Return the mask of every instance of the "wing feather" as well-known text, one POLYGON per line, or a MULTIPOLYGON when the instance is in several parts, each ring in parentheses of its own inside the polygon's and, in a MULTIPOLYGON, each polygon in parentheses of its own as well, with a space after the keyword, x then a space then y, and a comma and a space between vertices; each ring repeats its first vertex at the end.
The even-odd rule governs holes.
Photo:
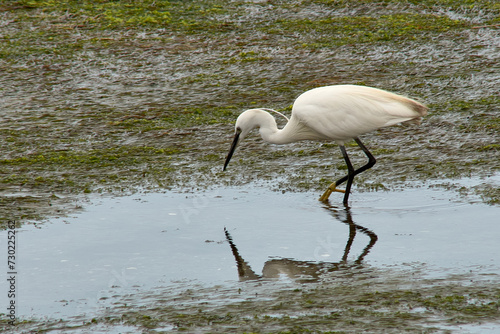
POLYGON ((292 112, 299 122, 326 137, 339 141, 347 140, 380 128, 404 122, 418 122, 421 117, 426 115, 427 107, 412 99, 382 90, 370 87, 351 85, 337 85, 317 88, 306 92, 299 96, 294 103, 292 112))

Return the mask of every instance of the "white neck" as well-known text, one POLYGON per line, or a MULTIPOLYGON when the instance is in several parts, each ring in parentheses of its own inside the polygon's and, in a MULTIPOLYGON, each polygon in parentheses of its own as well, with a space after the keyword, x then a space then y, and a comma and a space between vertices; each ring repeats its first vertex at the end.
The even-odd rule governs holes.
POLYGON ((260 121, 260 133, 262 138, 269 143, 280 145, 303 140, 331 140, 330 138, 322 136, 311 130, 309 127, 302 123, 297 121, 293 116, 285 126, 283 129, 278 129, 276 122, 273 116, 266 112, 260 121))
POLYGON ((275 118, 266 111, 259 109, 254 109, 246 111, 240 115, 237 121, 237 126, 244 130, 241 135, 241 138, 245 137, 251 129, 258 128, 262 138, 267 142, 274 144, 285 144, 302 140, 324 140, 329 138, 321 135, 313 131, 306 125, 300 122, 292 116, 289 121, 283 129, 278 129, 275 118))
POLYGON ((292 137, 287 135, 287 131, 285 131, 286 127, 282 129, 278 129, 277 124, 275 118, 271 115, 266 112, 261 114, 262 116, 259 117, 259 123, 260 128, 259 131, 262 138, 267 142, 274 144, 286 144, 295 141, 292 137))

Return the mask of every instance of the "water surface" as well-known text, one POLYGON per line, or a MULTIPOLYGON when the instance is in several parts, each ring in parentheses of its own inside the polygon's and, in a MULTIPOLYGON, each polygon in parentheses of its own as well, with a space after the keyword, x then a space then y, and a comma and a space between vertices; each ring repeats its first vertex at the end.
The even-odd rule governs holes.
MULTIPOLYGON (((108 306, 108 302, 120 296, 162 288, 222 284, 230 285, 240 280, 259 277, 286 280, 306 278, 319 270, 328 270, 341 265, 354 265, 358 263, 377 268, 417 268, 426 272, 428 278, 473 272, 480 278, 500 274, 498 207, 467 201, 458 197, 454 192, 428 186, 393 192, 354 193, 348 210, 341 205, 341 194, 333 194, 328 205, 317 201, 318 193, 288 193, 274 192, 262 187, 225 188, 187 194, 174 192, 138 194, 126 197, 94 198, 84 211, 69 218, 58 218, 41 225, 24 225, 18 233, 19 282, 18 315, 22 317, 46 317, 55 318, 77 315, 91 315, 108 306), (234 255, 241 257, 239 269, 234 255), (226 238, 231 237, 232 246, 226 238)), ((7 234, 2 230, 0 238, 5 239, 7 234)))

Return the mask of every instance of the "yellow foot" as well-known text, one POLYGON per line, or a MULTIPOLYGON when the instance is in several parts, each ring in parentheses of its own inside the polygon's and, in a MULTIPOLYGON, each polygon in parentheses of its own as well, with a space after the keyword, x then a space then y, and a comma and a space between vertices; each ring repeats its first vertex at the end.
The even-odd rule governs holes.
POLYGON ((336 191, 337 192, 345 193, 345 190, 336 188, 336 184, 335 182, 331 184, 324 193, 319 199, 321 201, 327 201, 332 192, 336 191))

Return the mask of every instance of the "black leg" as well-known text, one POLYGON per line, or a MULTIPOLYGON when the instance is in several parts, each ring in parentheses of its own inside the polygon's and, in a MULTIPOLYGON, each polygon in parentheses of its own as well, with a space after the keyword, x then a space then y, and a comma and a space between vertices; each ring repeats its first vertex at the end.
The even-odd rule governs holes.
MULTIPOLYGON (((376 164, 376 159, 360 140, 359 138, 354 138, 359 147, 360 147, 368 158, 369 159, 368 163, 359 168, 355 170, 354 171, 354 176, 372 167, 376 164)), ((347 175, 336 181, 336 185, 343 183, 348 180, 349 175, 347 175)), ((345 160, 345 155, 344 158, 345 160)))
MULTIPOLYGON (((354 179, 355 173, 355 171, 351 163, 346 151, 345 146, 341 145, 340 149, 342 153, 348 169, 347 182, 347 183, 344 196, 343 203, 346 207, 348 204, 348 199, 351 187, 354 179)), ((338 181, 336 181, 336 185, 339 185, 338 181)))
POLYGON ((330 185, 323 195, 320 197, 320 201, 326 201, 329 197, 332 191, 337 191, 344 192, 341 190, 335 187, 347 181, 348 181, 345 192, 343 203, 347 206, 347 202, 354 177, 358 174, 372 167, 376 163, 376 159, 360 140, 360 139, 356 137, 354 139, 358 145, 363 151, 368 158, 368 163, 355 170, 354 170, 348 156, 344 146, 340 146, 343 156, 348 168, 348 174, 330 185))
POLYGON ((359 138, 354 138, 359 147, 360 147, 368 158, 369 159, 368 163, 361 167, 357 170, 355 171, 355 175, 356 175, 374 166, 376 162, 376 159, 371 153, 364 145, 360 140, 359 138))

